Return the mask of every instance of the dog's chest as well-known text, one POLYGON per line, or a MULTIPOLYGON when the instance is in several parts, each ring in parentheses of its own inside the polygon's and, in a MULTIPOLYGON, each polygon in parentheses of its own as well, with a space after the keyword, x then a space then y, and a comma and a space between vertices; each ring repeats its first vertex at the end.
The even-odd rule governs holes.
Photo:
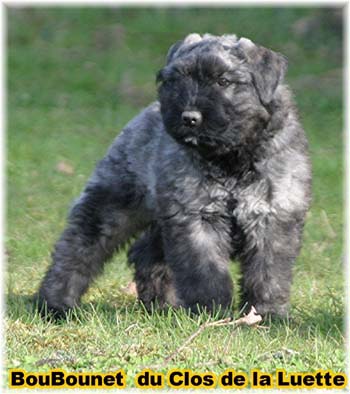
POLYGON ((271 191, 271 186, 267 180, 263 178, 257 178, 253 180, 233 178, 227 178, 224 182, 220 181, 213 182, 208 188, 208 196, 207 203, 202 209, 202 215, 209 217, 212 215, 218 215, 225 216, 233 220, 235 224, 242 225, 248 221, 256 220, 270 213, 271 211, 270 197, 271 191))

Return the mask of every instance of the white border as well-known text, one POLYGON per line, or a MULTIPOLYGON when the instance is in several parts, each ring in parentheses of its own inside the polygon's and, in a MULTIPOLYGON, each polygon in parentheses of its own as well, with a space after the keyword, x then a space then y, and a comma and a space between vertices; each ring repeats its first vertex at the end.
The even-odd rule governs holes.
MULTIPOLYGON (((159 0, 123 0, 119 1, 113 0, 14 0, 0 1, 0 103, 0 228, 0 316, 1 320, 0 327, 0 391, 3 386, 2 378, 3 376, 5 342, 4 333, 4 319, 5 315, 4 292, 5 254, 4 243, 6 206, 5 201, 6 192, 5 177, 6 145, 6 59, 6 7, 69 6, 77 6, 114 7, 123 6, 172 7, 191 6, 219 8, 225 6, 266 6, 291 7, 295 6, 316 7, 328 6, 333 7, 344 7, 344 77, 343 81, 344 95, 344 157, 345 172, 344 181, 344 259, 346 279, 346 287, 345 291, 346 301, 346 367, 345 371, 349 381, 348 387, 346 391, 350 391, 350 167, 350 113, 349 108, 350 86, 350 36, 350 10, 349 1, 329 0, 308 1, 300 0, 289 1, 273 0, 266 1, 262 0, 248 0, 244 1, 224 0, 217 1, 209 0, 169 0, 165 1, 159 0)), ((124 389, 119 392, 140 392, 135 389, 124 389)), ((187 394, 193 392, 197 393, 203 390, 186 390, 187 394)), ((250 393, 262 393, 263 390, 249 390, 250 393)), ((318 390, 314 392, 325 392, 330 393, 335 390, 318 390)), ((14 393, 18 390, 5 390, 4 392, 14 393)), ((90 390, 83 390, 84 393, 95 392, 90 390)), ((23 389, 17 392, 28 392, 23 389)), ((78 389, 73 392, 83 392, 78 389)), ((291 390, 296 393, 301 390, 291 390)), ((268 390, 274 392, 281 390, 268 390)), ((216 393, 223 390, 215 390, 216 393)), ((46 391, 40 390, 41 394, 46 391)))
POLYGON ((5 265, 5 250, 4 246, 5 224, 5 197, 6 193, 5 178, 5 147, 6 113, 5 109, 6 97, 6 55, 5 51, 6 41, 6 32, 5 9, 4 5, 0 3, 0 84, 0 189, 0 268, 0 338, 0 365, 1 369, 0 382, 0 391, 2 386, 3 388, 2 379, 4 362, 5 342, 5 331, 4 327, 5 315, 4 291, 5 265))
POLYGON ((310 0, 295 0, 291 1, 273 0, 220 0, 216 1, 210 0, 130 0, 102 0, 98 1, 94 0, 7 0, 1 2, 11 7, 24 6, 94 6, 99 7, 108 6, 112 6, 116 7, 121 6, 145 6, 149 7, 180 6, 187 6, 210 7, 217 8, 225 6, 233 6, 237 7, 242 6, 273 6, 284 7, 303 6, 307 7, 330 6, 328 7, 345 6, 350 0, 320 0, 316 1, 310 0))
MULTIPOLYGON (((345 284, 346 284, 345 294, 346 300, 345 304, 346 306, 345 324, 346 328, 346 372, 349 381, 350 379, 350 218, 350 151, 350 123, 349 98, 350 89, 349 85, 350 81, 350 36, 349 38, 350 30, 349 24, 350 22, 350 7, 348 2, 344 10, 344 81, 343 79, 344 87, 344 154, 345 175, 344 180, 344 222, 344 259, 346 278, 345 284)), ((348 390, 350 390, 350 381, 348 384, 348 390)))

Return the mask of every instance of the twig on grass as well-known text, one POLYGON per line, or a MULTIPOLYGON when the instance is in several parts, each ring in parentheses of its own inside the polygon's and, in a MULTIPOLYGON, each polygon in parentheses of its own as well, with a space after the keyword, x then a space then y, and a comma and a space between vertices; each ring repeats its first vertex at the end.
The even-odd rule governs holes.
POLYGON ((170 361, 174 359, 177 354, 178 354, 186 347, 198 336, 207 328, 210 327, 214 327, 218 326, 227 325, 231 323, 231 318, 225 318, 227 319, 217 320, 219 321, 210 322, 208 321, 199 326, 199 328, 191 335, 185 340, 185 342, 172 353, 164 359, 163 365, 166 366, 170 361))
POLYGON ((156 369, 155 368, 165 367, 185 348, 197 337, 206 329, 210 327, 230 326, 234 326, 236 328, 243 325, 254 326, 263 320, 262 319, 261 315, 257 314, 256 309, 252 305, 250 312, 246 315, 236 320, 232 320, 232 318, 228 318, 212 322, 207 321, 199 326, 197 330, 186 339, 181 346, 178 347, 175 351, 165 358, 161 364, 154 365, 150 368, 156 369))

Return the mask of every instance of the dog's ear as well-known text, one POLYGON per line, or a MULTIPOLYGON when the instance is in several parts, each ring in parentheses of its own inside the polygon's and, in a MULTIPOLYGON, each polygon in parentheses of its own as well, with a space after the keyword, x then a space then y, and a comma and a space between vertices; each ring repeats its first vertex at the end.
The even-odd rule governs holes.
POLYGON ((253 81, 259 95, 260 99, 263 104, 268 104, 272 99, 277 87, 283 80, 287 70, 287 65, 288 65, 286 57, 281 54, 257 45, 248 39, 242 37, 237 43, 237 47, 249 65, 252 71, 253 81))
POLYGON ((186 49, 184 48, 192 45, 202 40, 202 38, 199 34, 195 33, 192 33, 185 37, 185 39, 178 41, 169 48, 166 60, 166 64, 168 64, 172 62, 182 50, 180 49, 186 49))

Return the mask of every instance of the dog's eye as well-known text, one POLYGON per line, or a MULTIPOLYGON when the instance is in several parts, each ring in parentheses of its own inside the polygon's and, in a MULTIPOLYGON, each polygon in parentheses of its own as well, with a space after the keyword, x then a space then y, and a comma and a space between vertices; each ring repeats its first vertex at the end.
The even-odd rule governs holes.
POLYGON ((217 80, 217 84, 222 87, 226 87, 230 85, 231 83, 232 82, 227 79, 222 77, 217 80))

